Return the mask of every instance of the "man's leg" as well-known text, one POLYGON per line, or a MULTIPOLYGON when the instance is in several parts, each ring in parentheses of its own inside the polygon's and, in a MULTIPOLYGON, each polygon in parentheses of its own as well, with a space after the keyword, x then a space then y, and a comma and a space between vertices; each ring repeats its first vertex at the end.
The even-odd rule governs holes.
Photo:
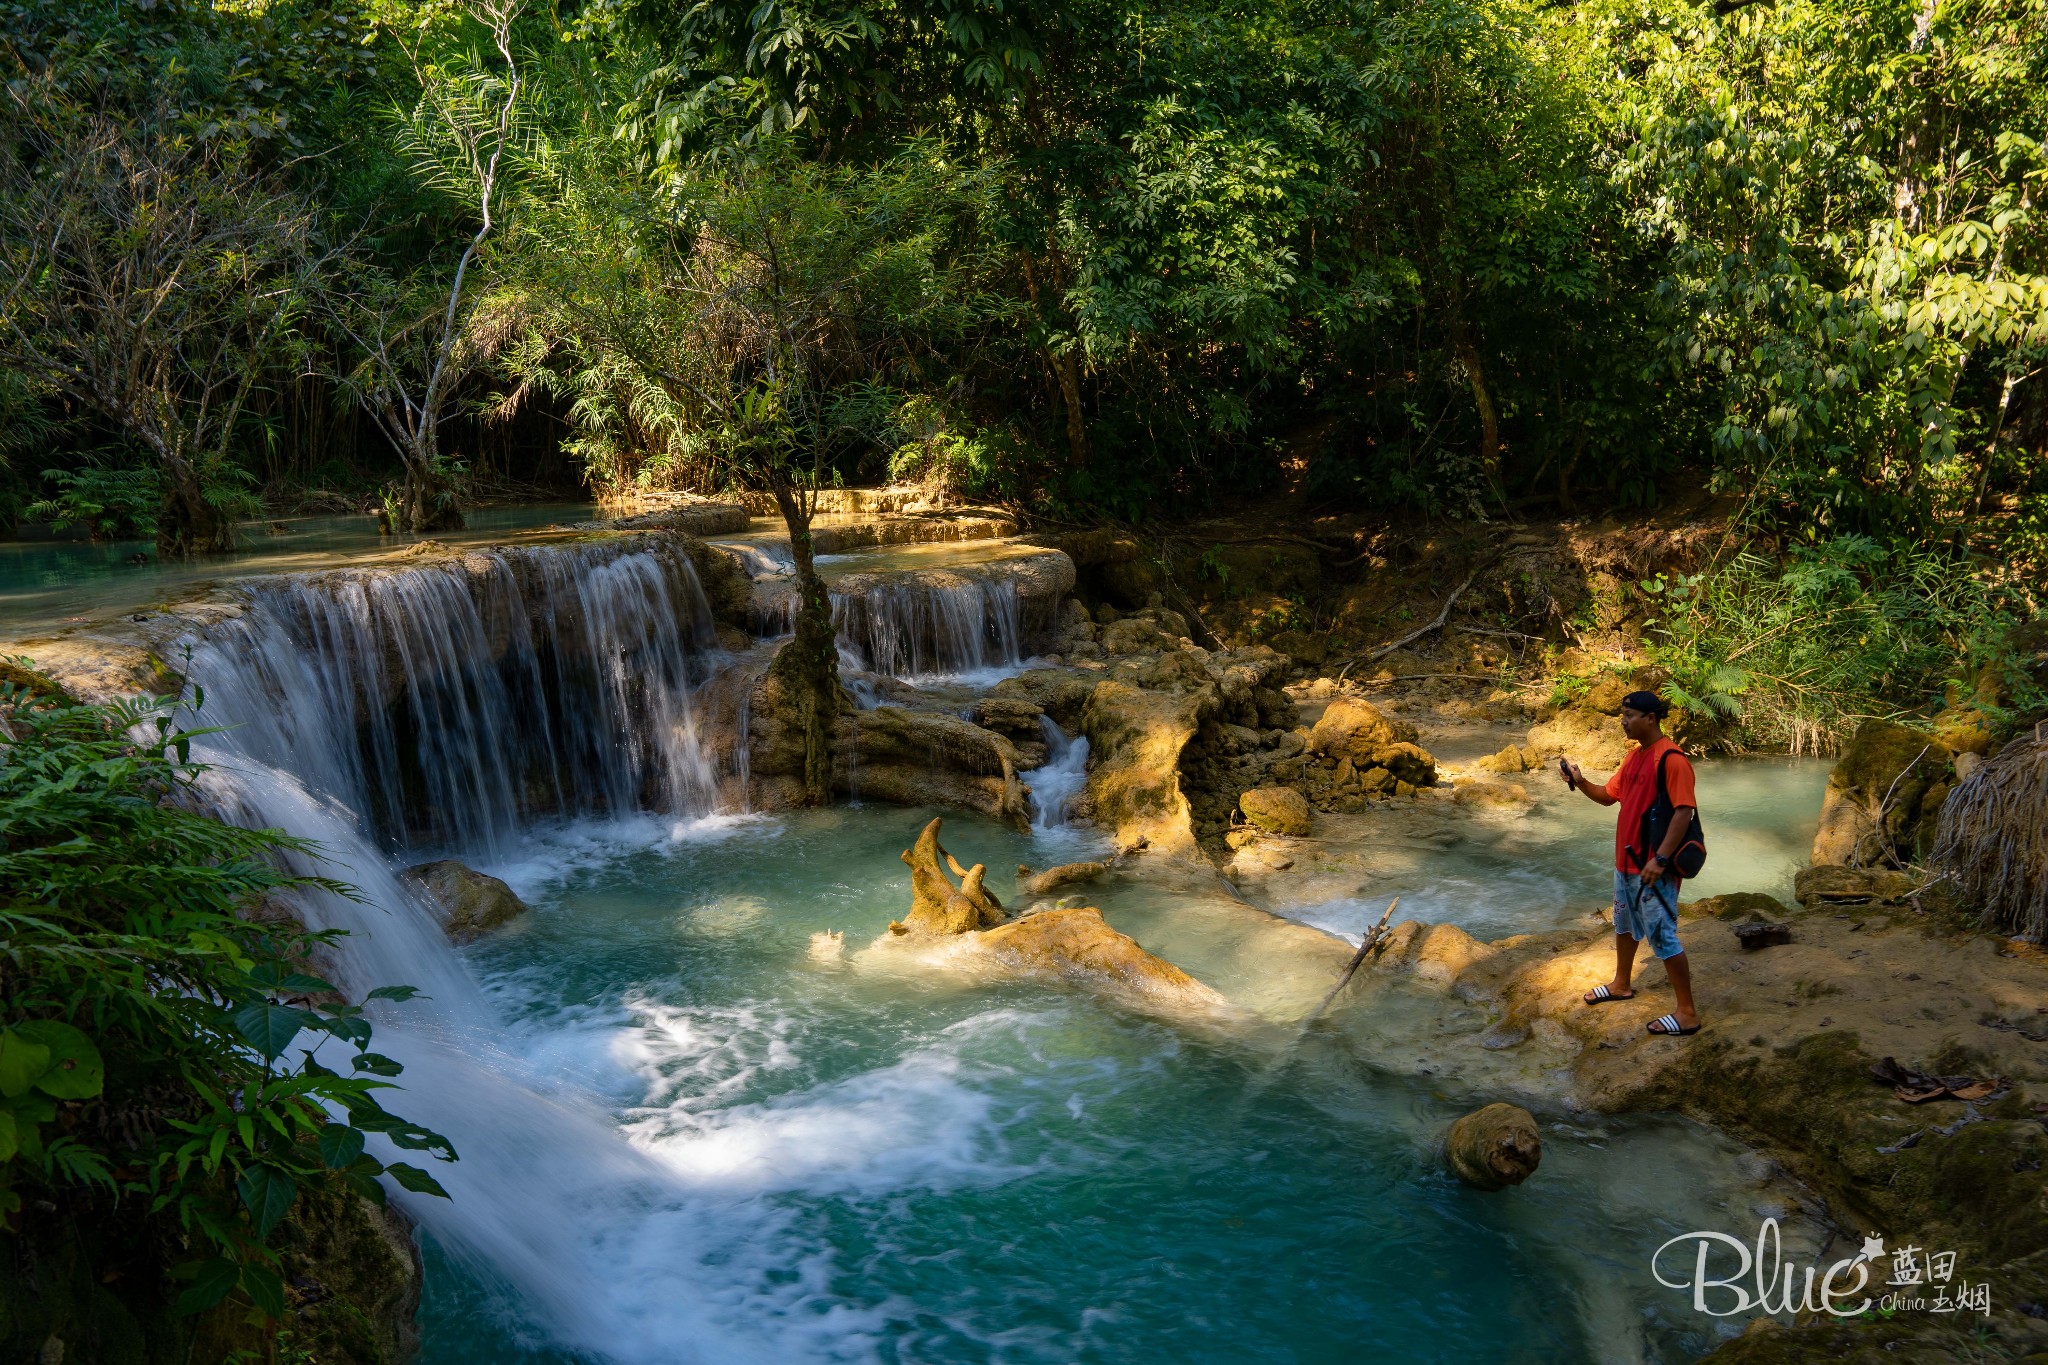
POLYGON ((1689 1029, 1699 1026, 1700 1021, 1693 1000, 1688 962, 1685 953, 1680 953, 1662 960, 1673 988, 1675 999, 1674 1013, 1682 1027, 1689 1029))
POLYGON ((1609 984, 1610 992, 1617 995, 1632 995, 1632 963, 1638 947, 1638 940, 1625 933, 1617 933, 1615 938, 1616 968, 1614 979, 1609 984))

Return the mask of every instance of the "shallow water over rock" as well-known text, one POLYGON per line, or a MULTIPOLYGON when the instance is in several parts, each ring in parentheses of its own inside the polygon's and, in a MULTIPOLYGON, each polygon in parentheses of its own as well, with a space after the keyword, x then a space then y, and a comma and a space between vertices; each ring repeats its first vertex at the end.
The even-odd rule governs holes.
MULTIPOLYGON (((518 1064, 593 1102, 661 1176, 635 1211, 556 1229, 552 1244, 594 1296, 563 1348, 534 1339, 533 1304, 460 1255, 435 1253, 426 1306, 426 1362, 637 1360, 1196 1361, 1388 1359, 1676 1359, 1711 1342, 1680 1296, 1651 1312, 1650 1250, 1694 1227, 1748 1226, 1787 1198, 1730 1142, 1678 1120, 1548 1120, 1544 1171, 1511 1197, 1465 1191, 1437 1168, 1431 1147, 1442 1127, 1471 1104, 1453 1087, 1380 1074, 1328 1038, 1293 1049, 1293 1003, 1326 987, 1325 958, 1288 947, 1300 931, 1193 886, 1174 891, 1176 930, 1161 944, 1156 915, 1118 908, 1157 892, 1100 887, 1107 916, 1252 1008, 1236 1022, 1137 1015, 1089 992, 866 965, 818 965, 810 936, 832 928, 863 945, 909 902, 908 872, 894 857, 925 813, 868 807, 686 831, 582 827, 542 840, 525 862, 495 867, 539 907, 530 923, 471 950, 467 958, 508 1025, 504 1045, 518 1064)), ((948 846, 990 866, 1049 861, 1042 840, 951 816, 948 846)))

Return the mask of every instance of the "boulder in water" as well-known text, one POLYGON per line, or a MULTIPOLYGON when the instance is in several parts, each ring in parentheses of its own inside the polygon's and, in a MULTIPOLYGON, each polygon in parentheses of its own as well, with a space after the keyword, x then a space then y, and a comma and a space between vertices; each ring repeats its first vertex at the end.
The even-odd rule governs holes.
POLYGON ((1443 1158, 1448 1169, 1464 1183, 1478 1189, 1492 1191, 1520 1184, 1536 1171, 1541 1159, 1541 1140, 1534 1117, 1525 1109, 1505 1103, 1493 1103, 1460 1118, 1451 1125, 1443 1141, 1443 1158))
POLYGON ((1312 811, 1307 799, 1291 787, 1275 786, 1245 791, 1239 798, 1239 806, 1246 819, 1259 829, 1268 833, 1291 836, 1307 836, 1312 826, 1312 811))
POLYGON ((401 872, 401 879, 419 891, 438 917, 449 939, 460 946, 531 911, 504 881, 470 868, 456 860, 448 859, 417 865, 401 872))
POLYGON ((1098 861, 1083 861, 1056 866, 1034 874, 1029 867, 1019 864, 1017 871, 1019 888, 1025 895, 1042 896, 1063 886, 1079 884, 1094 880, 1108 871, 1109 864, 1098 861))
POLYGON ((1332 701, 1311 730, 1309 745, 1313 751, 1339 760, 1349 758, 1356 767, 1363 768, 1376 762, 1376 756, 1383 748, 1400 743, 1413 744, 1418 737, 1413 725, 1390 718, 1370 703, 1346 697, 1332 701))

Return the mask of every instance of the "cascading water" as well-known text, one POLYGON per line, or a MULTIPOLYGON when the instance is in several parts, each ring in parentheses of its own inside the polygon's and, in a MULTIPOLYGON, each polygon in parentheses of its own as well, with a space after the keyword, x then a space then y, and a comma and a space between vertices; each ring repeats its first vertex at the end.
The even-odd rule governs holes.
POLYGON ((715 774, 701 743, 690 694, 708 671, 713 642, 710 610, 687 557, 659 542, 621 542, 565 550, 500 551, 402 571, 360 570, 278 580, 254 588, 246 613, 195 642, 192 672, 209 690, 209 715, 233 717, 238 750, 260 765, 294 774, 310 791, 352 813, 360 830, 390 848, 457 847, 470 852, 504 852, 531 818, 654 810, 695 815, 715 800, 715 774))
MULTIPOLYGON (((864 582, 851 589, 832 588, 830 595, 837 643, 846 669, 896 678, 911 683, 947 679, 975 681, 1018 669, 1024 661, 1023 599, 1015 581, 1000 576, 952 581, 864 582)), ((790 632, 794 591, 770 597, 759 610, 757 625, 765 635, 790 632)))
MULTIPOLYGON (((600 1250, 607 1237, 682 1215, 688 1191, 620 1136, 601 1101, 581 1086, 547 1078, 504 1050, 502 1020, 430 914, 392 872, 387 852, 432 839, 472 856, 507 851, 532 815, 698 814, 710 809, 715 777, 699 743, 690 691, 707 664, 711 616, 688 560, 661 543, 623 542, 538 552, 503 551, 399 571, 344 571, 256 586, 243 613, 191 639, 189 674, 205 691, 204 723, 224 728, 194 740, 203 798, 220 817, 251 826, 283 827, 320 848, 295 868, 347 881, 356 897, 311 889, 290 894, 289 907, 309 928, 347 931, 323 970, 354 998, 384 983, 420 986, 426 1000, 374 1007, 380 1049, 404 1063, 400 1112, 456 1140, 462 1159, 436 1171, 451 1200, 395 1194, 449 1254, 537 1311, 565 1338, 616 1351, 628 1335, 610 1301, 600 1250)), ((759 1354, 736 1339, 730 1359, 759 1354)))
POLYGON ((1032 828, 1034 833, 1047 834, 1068 826, 1073 802, 1085 785, 1090 744, 1085 736, 1067 737, 1064 731, 1048 717, 1040 716, 1039 723, 1048 753, 1047 762, 1027 775, 1032 801, 1032 828))

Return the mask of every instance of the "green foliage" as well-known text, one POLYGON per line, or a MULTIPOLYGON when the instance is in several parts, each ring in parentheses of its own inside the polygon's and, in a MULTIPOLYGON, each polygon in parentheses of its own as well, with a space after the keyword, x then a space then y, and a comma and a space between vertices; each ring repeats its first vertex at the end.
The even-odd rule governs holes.
MULTIPOLYGON (((22 665, 10 664, 0 696, 0 986, 0 1220, 12 1220, 27 1198, 84 1201, 102 1218, 140 1219, 173 1248, 182 1312, 201 1311, 238 1289, 268 1317, 283 1315, 283 1290, 267 1240, 309 1183, 334 1180, 381 1203, 380 1174, 418 1192, 442 1192, 424 1170, 367 1156, 362 1135, 377 1131, 398 1147, 454 1159, 448 1141, 387 1111, 377 1099, 397 1065, 368 1050, 374 1033, 363 1004, 341 1003, 334 987, 303 969, 335 936, 306 932, 274 908, 295 891, 347 889, 282 871, 279 855, 315 852, 281 831, 234 828, 191 810, 199 768, 188 757, 192 737, 173 698, 79 705, 22 665), (319 1059, 338 1045, 354 1053, 346 1075, 319 1059)), ((371 995, 404 1000, 410 988, 386 988, 371 995)))
POLYGON ((1981 667, 2005 670, 2012 619, 1991 587, 1952 557, 1851 535, 1796 549, 1784 565, 1746 549, 1707 573, 1637 585, 1652 605, 1652 658, 1672 673, 1668 699, 1739 729, 1745 743, 1827 753, 1866 716, 1933 712, 1954 687, 1969 695, 1981 667))

